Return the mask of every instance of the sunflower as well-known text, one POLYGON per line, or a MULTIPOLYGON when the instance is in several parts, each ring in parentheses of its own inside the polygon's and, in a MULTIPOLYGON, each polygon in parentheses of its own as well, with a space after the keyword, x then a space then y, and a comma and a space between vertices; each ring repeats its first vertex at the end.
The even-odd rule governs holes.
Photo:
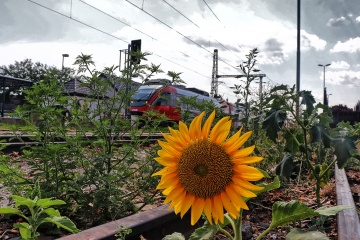
POLYGON ((212 129, 211 128, 215 115, 214 110, 202 126, 203 111, 199 116, 195 117, 188 128, 183 122, 179 122, 179 130, 169 129, 171 134, 163 134, 166 141, 158 141, 161 148, 158 152, 159 157, 154 159, 165 167, 153 175, 161 175, 161 180, 157 187, 166 197, 164 204, 170 203, 169 209, 174 208, 174 212, 182 217, 191 208, 191 224, 194 225, 199 219, 203 212, 210 223, 224 222, 224 208, 232 218, 238 217, 240 209, 248 209, 243 197, 249 198, 257 196, 250 190, 261 190, 262 188, 252 184, 248 181, 256 181, 263 178, 263 174, 256 168, 246 165, 260 161, 264 158, 255 156, 249 156, 253 151, 255 146, 239 149, 245 143, 252 133, 250 130, 241 136, 241 129, 232 136, 228 138, 231 126, 231 121, 229 116, 225 117, 218 121, 212 129))

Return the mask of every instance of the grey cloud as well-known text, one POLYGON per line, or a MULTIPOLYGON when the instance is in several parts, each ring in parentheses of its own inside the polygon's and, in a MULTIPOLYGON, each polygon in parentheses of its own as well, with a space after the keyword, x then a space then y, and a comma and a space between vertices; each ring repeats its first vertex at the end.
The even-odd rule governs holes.
POLYGON ((284 57, 283 48, 282 49, 283 44, 276 39, 274 38, 270 38, 265 42, 263 51, 264 51, 267 56, 273 58, 273 57, 278 58, 282 58, 284 57))
POLYGON ((345 74, 345 75, 341 77, 341 84, 344 85, 359 87, 360 87, 360 79, 356 77, 350 76, 345 74))
POLYGON ((347 25, 349 25, 351 21, 347 18, 342 16, 343 17, 335 18, 330 18, 327 23, 327 26, 334 27, 339 27, 347 25))
POLYGON ((202 38, 197 38, 195 39, 191 37, 187 36, 189 39, 185 38, 184 37, 184 41, 190 44, 197 46, 199 45, 206 48, 214 48, 219 50, 228 51, 228 50, 236 52, 240 52, 241 51, 237 48, 217 41, 209 40, 202 38), (190 42, 189 38, 190 39, 192 40, 190 42))

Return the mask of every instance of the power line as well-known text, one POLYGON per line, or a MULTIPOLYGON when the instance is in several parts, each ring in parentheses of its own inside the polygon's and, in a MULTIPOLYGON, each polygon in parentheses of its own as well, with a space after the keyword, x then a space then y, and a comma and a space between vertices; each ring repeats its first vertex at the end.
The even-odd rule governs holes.
MULTIPOLYGON (((105 12, 94 6, 87 3, 82 0, 77 0, 79 1, 94 9, 119 22, 147 36, 153 40, 158 41, 164 45, 169 45, 164 42, 163 42, 156 38, 134 27, 133 27, 129 24, 117 18, 110 14, 105 12)), ((204 63, 190 56, 189 54, 179 50, 176 50, 187 57, 191 58, 204 65, 205 66, 211 67, 211 66, 204 63)))
MULTIPOLYGON (((85 26, 93 29, 107 35, 116 39, 124 42, 128 44, 130 44, 129 42, 125 40, 115 36, 102 30, 78 20, 52 9, 43 5, 33 1, 34 0, 28 0, 28 1, 46 9, 52 12, 60 15, 69 19, 77 22, 85 26)), ((210 79, 211 78, 207 76, 198 72, 197 71, 184 66, 166 58, 159 55, 152 53, 155 55, 166 60, 175 64, 191 71, 199 75, 206 77, 210 79)), ((78 0, 80 1, 82 0, 78 0)))
POLYGON ((33 1, 34 0, 28 0, 28 1, 46 9, 53 12, 58 14, 64 17, 68 18, 81 24, 98 31, 102 33, 117 39, 118 40, 122 41, 128 44, 129 44, 129 42, 125 40, 115 36, 97 28, 85 23, 81 21, 68 16, 57 11, 47 7, 43 5, 33 1))
MULTIPOLYGON (((186 36, 177 30, 173 28, 172 27, 150 13, 144 10, 144 9, 137 6, 128 0, 125 1, 129 3, 133 6, 137 8, 145 13, 156 20, 164 25, 170 29, 174 31, 188 40, 193 43, 200 48, 212 55, 212 52, 211 52, 196 42, 190 38, 186 36)), ((233 68, 237 68, 233 66, 225 61, 221 59, 218 59, 233 68)))
POLYGON ((217 19, 220 23, 221 22, 219 18, 217 16, 213 11, 210 6, 209 6, 205 0, 203 0, 203 1, 209 9, 217 19))
POLYGON ((201 28, 191 20, 178 10, 166 1, 164 0, 162 1, 165 2, 167 4, 177 12, 185 18, 194 25, 199 28, 201 28))

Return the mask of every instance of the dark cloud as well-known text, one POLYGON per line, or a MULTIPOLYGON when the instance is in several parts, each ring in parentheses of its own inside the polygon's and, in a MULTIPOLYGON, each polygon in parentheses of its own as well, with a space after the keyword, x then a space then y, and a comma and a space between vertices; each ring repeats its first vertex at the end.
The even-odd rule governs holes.
POLYGON ((227 51, 240 52, 240 49, 237 48, 233 46, 224 44, 220 42, 212 40, 208 40, 203 38, 197 38, 187 37, 189 38, 184 38, 184 41, 190 44, 194 45, 199 46, 199 45, 205 48, 212 48, 217 49, 223 51, 227 51), (190 39, 192 40, 189 40, 190 39))
POLYGON ((64 31, 64 27, 59 18, 55 16, 50 17, 44 10, 30 2, 18 0, 2 0, 0 3, 0 14, 1 18, 0 27, 2 30, 0 33, 0 40, 2 43, 19 40, 19 39, 29 41, 43 41, 49 39, 57 39, 63 36, 64 31))
POLYGON ((283 44, 276 39, 275 38, 271 38, 267 40, 266 41, 264 45, 264 49, 262 50, 268 57, 273 58, 278 58, 282 59, 284 57, 283 48, 282 49, 283 44))
POLYGON ((334 27, 339 27, 349 25, 351 21, 347 18, 345 17, 341 17, 337 18, 330 18, 327 23, 327 26, 334 27))

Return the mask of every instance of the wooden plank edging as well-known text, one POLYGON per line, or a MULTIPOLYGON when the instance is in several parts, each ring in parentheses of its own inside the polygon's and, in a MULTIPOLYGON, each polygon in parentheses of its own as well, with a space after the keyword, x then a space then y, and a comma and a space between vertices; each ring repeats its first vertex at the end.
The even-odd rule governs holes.
POLYGON ((360 240, 360 227, 359 216, 357 212, 350 188, 346 175, 345 170, 343 169, 339 169, 336 164, 335 167, 336 191, 337 205, 343 205, 352 206, 353 208, 342 211, 337 214, 337 224, 338 240, 360 240))

